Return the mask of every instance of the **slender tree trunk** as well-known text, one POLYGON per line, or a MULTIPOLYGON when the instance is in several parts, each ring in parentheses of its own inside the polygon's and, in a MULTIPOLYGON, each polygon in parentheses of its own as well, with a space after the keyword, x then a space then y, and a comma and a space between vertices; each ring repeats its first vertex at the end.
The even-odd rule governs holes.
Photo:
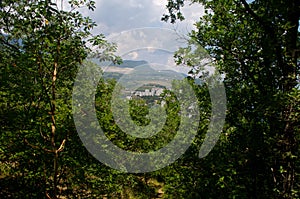
POLYGON ((52 149, 54 153, 53 166, 54 170, 53 183, 53 191, 54 197, 52 198, 56 199, 57 197, 57 185, 58 163, 58 153, 56 147, 56 138, 55 140, 56 128, 55 114, 56 104, 56 87, 55 89, 57 74, 57 65, 58 67, 57 60, 56 60, 54 64, 52 78, 52 94, 51 119, 51 141, 52 149))

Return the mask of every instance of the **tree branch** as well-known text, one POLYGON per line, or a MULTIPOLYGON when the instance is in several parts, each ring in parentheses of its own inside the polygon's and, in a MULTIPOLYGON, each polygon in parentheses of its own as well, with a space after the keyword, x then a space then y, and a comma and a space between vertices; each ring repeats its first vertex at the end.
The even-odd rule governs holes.
POLYGON ((247 12, 258 22, 265 28, 269 29, 273 29, 271 27, 267 26, 267 25, 255 12, 251 9, 249 5, 246 1, 247 0, 240 0, 244 7, 246 11, 247 12))

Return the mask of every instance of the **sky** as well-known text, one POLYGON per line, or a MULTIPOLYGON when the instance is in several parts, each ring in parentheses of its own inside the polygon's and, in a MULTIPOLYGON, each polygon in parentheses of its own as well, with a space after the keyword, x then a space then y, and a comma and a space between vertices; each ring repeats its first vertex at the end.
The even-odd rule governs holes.
POLYGON ((167 0, 128 0, 126 1, 122 0, 96 0, 96 8, 94 12, 89 11, 85 11, 87 15, 91 17, 97 23, 97 27, 94 31, 108 35, 118 33, 122 31, 127 31, 134 28, 155 27, 175 29, 181 32, 187 33, 189 31, 193 28, 193 24, 198 20, 201 15, 203 15, 203 8, 198 4, 194 4, 190 6, 186 5, 183 10, 184 15, 187 19, 182 22, 179 22, 174 25, 161 21, 162 14, 167 14, 166 4, 167 6, 167 0))
POLYGON ((181 46, 186 45, 186 41, 179 41, 181 37, 186 37, 187 33, 191 31, 194 27, 194 23, 202 16, 204 11, 202 6, 198 4, 188 5, 185 6, 182 11, 186 19, 182 22, 178 21, 174 24, 161 21, 163 14, 168 14, 166 8, 167 0, 96 0, 96 8, 93 12, 88 10, 83 10, 83 14, 92 18, 97 23, 97 27, 93 31, 94 34, 104 34, 109 41, 117 43, 119 52, 115 53, 124 59, 137 60, 144 60, 149 63, 160 64, 167 70, 171 69, 176 71, 187 70, 175 66, 173 58, 173 53, 181 46))

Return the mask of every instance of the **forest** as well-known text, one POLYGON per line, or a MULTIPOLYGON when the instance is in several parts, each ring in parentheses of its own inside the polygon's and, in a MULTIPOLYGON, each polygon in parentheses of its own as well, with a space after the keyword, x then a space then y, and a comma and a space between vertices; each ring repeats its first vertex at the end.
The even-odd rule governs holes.
MULTIPOLYGON (((187 36, 186 47, 179 48, 174 54, 175 63, 190 68, 190 76, 172 83, 173 92, 166 89, 154 100, 158 107, 164 107, 166 113, 161 130, 154 136, 147 138, 132 136, 141 129, 134 129, 131 135, 125 133, 115 120, 115 114, 123 115, 124 110, 119 108, 125 101, 114 101, 114 90, 118 90, 117 79, 103 78, 96 82, 93 78, 83 78, 79 83, 84 91, 88 89, 91 83, 96 85, 95 91, 83 96, 80 90, 73 89, 80 67, 84 67, 87 77, 104 71, 91 60, 110 61, 112 66, 120 65, 124 60, 116 54, 118 47, 115 43, 109 42, 103 34, 94 34, 93 30, 97 24, 91 17, 85 16, 82 7, 94 12, 97 5, 94 0, 18 0, 14 1, 2 0, 0 4, 0 148, 0 198, 41 199, 87 198, 140 199, 144 198, 205 199, 240 199, 272 198, 281 199, 300 198, 300 27, 300 0, 215 0, 166 0, 165 15, 160 16, 162 21, 173 24, 186 19, 182 9, 193 4, 202 4, 205 12, 195 24, 195 28, 187 36), (192 142, 183 155, 164 167, 149 172, 145 169, 130 170, 122 161, 122 156, 115 156, 115 164, 123 166, 121 170, 113 168, 97 159, 86 146, 86 142, 78 132, 79 127, 83 130, 100 126, 106 137, 119 148, 139 154, 149 153, 160 149, 172 142, 180 132, 182 125, 194 135, 192 142), (197 84, 194 79, 204 72, 196 63, 204 51, 210 56, 218 71, 225 76, 222 80, 226 95, 226 118, 219 138, 212 150, 205 157, 199 158, 199 151, 205 139, 214 108, 209 84, 197 84), (181 106, 190 108, 188 104, 191 96, 183 94, 178 97, 174 94, 187 87, 193 90, 196 100, 197 118, 191 122, 191 112, 185 112, 181 106), (84 118, 94 109, 98 124, 82 122, 78 124, 78 118, 84 118), (93 108, 89 109, 91 104, 74 106, 78 97, 83 100, 94 99, 93 108)), ((137 96, 130 99, 128 112, 134 124, 140 127, 147 126, 151 121, 148 116, 161 115, 160 108, 150 111, 148 104, 153 99, 137 96)), ((173 158, 172 153, 176 151, 171 151, 161 160, 148 159, 149 165, 135 164, 136 168, 145 168, 166 162, 173 158)), ((90 146, 99 143, 99 138, 86 133, 86 139, 92 139, 90 146)), ((203 80, 210 78, 206 75, 200 75, 203 80)), ((149 130, 160 125, 159 120, 156 126, 150 126, 149 130)), ((103 144, 104 152, 109 145, 103 144)), ((182 142, 189 138, 183 137, 182 142)))

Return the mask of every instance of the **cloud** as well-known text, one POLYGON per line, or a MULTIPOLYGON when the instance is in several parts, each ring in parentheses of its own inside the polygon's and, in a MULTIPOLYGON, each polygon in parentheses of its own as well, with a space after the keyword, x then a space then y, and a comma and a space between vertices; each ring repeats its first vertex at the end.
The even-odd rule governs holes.
POLYGON ((141 50, 145 50, 151 54, 151 53, 158 50, 167 52, 172 53, 178 49, 181 44, 177 41, 178 35, 173 30, 162 28, 141 28, 137 29, 132 29, 128 31, 124 31, 120 33, 114 33, 108 37, 108 40, 117 44, 118 46, 118 50, 117 54, 120 56, 127 54, 133 51, 141 50))
POLYGON ((129 58, 131 58, 133 60, 137 60, 139 56, 138 52, 134 52, 136 51, 132 52, 128 54, 129 58))
POLYGON ((199 16, 203 15, 203 8, 197 4, 189 6, 184 7, 183 12, 186 18, 186 20, 182 22, 179 22, 175 25, 161 21, 161 17, 167 12, 166 6, 167 4, 167 0, 131 0, 127 1, 119 0, 96 0, 96 8, 94 12, 90 12, 90 16, 96 21, 99 26, 97 29, 98 32, 108 35, 114 32, 119 32, 135 28, 150 27, 161 27, 174 29, 176 28, 184 30, 187 32, 185 29, 192 30, 193 23, 198 20, 199 16), (101 30, 104 32, 100 32, 101 30))
POLYGON ((193 29, 193 25, 203 13, 203 7, 198 4, 188 5, 182 9, 182 11, 186 19, 182 22, 178 21, 175 25, 161 21, 162 16, 167 13, 166 4, 167 6, 167 0, 130 0, 126 1, 120 0, 96 0, 96 8, 94 12, 86 11, 84 13, 89 15, 97 24, 97 26, 92 33, 98 34, 102 33, 106 35, 109 40, 118 44, 118 55, 135 60, 145 60, 151 63, 171 64, 172 55, 178 48, 178 47, 186 44, 186 40, 180 41, 180 37, 186 37, 187 33, 193 29), (146 27, 153 27, 140 31, 138 30, 146 27), (171 34, 169 29, 177 31, 171 34))

